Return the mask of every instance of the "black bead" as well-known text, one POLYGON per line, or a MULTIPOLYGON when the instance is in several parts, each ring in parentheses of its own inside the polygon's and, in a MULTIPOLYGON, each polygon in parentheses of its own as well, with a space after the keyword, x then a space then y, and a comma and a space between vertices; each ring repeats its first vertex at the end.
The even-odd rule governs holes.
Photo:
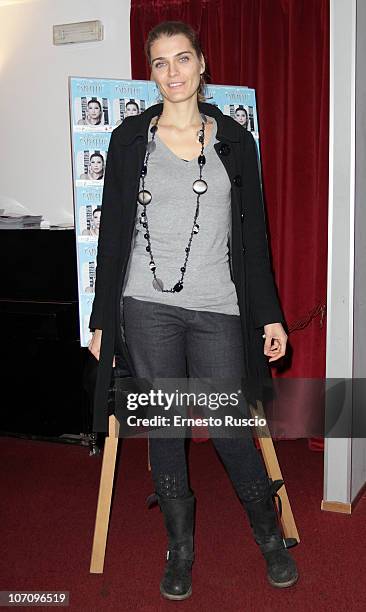
POLYGON ((184 266, 180 268, 181 273, 182 272, 185 272, 186 268, 184 266))
POLYGON ((230 147, 226 143, 222 143, 219 148, 219 151, 218 151, 221 156, 226 156, 230 154, 230 147))
POLYGON ((198 164, 202 166, 205 165, 206 161, 205 155, 200 155, 198 158, 198 164))
POLYGON ((146 251, 150 252, 150 247, 148 244, 146 247, 146 251))
POLYGON ((180 292, 183 288, 183 286, 181 282, 179 282, 174 285, 173 290, 175 292, 180 292))
POLYGON ((145 229, 147 227, 147 223, 144 223, 142 224, 145 229))
POLYGON ((149 238, 149 234, 145 233, 144 236, 145 239, 148 239, 149 238))
POLYGON ((152 126, 150 129, 150 133, 153 134, 158 130, 156 129, 158 129, 156 125, 152 126))
POLYGON ((189 247, 186 247, 185 249, 185 253, 186 251, 188 254, 189 250, 189 247))
POLYGON ((140 213, 141 218, 142 217, 145 217, 146 215, 146 214, 144 211, 140 213))
POLYGON ((233 182, 237 187, 241 187, 242 185, 242 179, 241 175, 237 175, 233 178, 233 182))

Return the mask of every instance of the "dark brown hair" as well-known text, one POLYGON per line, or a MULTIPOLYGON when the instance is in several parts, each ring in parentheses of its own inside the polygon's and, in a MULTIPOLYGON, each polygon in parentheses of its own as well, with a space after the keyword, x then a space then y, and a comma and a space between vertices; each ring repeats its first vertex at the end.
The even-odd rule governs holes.
MULTIPOLYGON (((151 47, 154 42, 163 36, 167 36, 169 37, 180 34, 184 35, 189 41, 199 60, 204 56, 199 39, 198 35, 194 29, 187 23, 179 21, 164 21, 151 29, 146 40, 145 47, 145 52, 149 63, 151 66, 151 47)), ((198 91, 198 97, 201 102, 205 99, 204 88, 205 90, 205 77, 206 71, 201 76, 200 85, 198 91)))

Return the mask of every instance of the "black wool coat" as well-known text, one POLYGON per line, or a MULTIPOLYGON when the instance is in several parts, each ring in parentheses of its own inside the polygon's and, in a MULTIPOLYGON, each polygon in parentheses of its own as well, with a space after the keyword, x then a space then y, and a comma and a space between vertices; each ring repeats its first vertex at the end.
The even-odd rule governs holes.
MULTIPOLYGON (((227 172, 232 185, 231 194, 232 225, 230 250, 232 276, 236 287, 242 330, 246 379, 243 389, 248 400, 253 403, 257 399, 262 399, 262 381, 270 376, 267 358, 264 354, 263 326, 270 323, 285 322, 278 298, 270 263, 266 229, 265 214, 261 188, 257 150, 253 136, 235 121, 210 104, 199 103, 200 111, 217 121, 217 141, 214 147, 227 172)), ((163 105, 158 104, 150 107, 140 115, 126 118, 123 123, 112 132, 108 153, 105 174, 97 258, 95 295, 90 322, 90 329, 101 329, 103 333, 94 397, 94 413, 93 426, 95 431, 108 431, 107 397, 112 375, 113 354, 120 355, 127 374, 135 375, 134 368, 120 329, 120 299, 130 252, 137 207, 137 196, 151 119, 161 113, 163 105)))

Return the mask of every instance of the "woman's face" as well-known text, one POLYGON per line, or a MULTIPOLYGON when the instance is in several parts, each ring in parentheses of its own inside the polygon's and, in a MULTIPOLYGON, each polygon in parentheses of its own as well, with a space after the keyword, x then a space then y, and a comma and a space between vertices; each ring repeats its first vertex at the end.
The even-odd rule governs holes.
POLYGON ((88 110, 89 116, 93 119, 97 119, 99 118, 101 113, 100 108, 98 104, 94 102, 90 102, 88 105, 88 110))
POLYGON ((205 66, 203 58, 199 59, 189 40, 182 34, 178 34, 170 37, 166 36, 162 36, 151 45, 150 53, 151 57, 151 77, 156 83, 164 99, 174 103, 185 101, 196 95, 200 82, 200 74, 204 72, 205 66))
POLYGON ((246 111, 241 109, 237 109, 235 113, 235 117, 238 123, 244 126, 247 124, 247 116, 246 111))
POLYGON ((125 115, 127 116, 138 115, 138 109, 136 105, 134 104, 127 104, 126 106, 126 110, 125 115))
POLYGON ((90 168, 92 172, 99 173, 103 170, 103 160, 98 156, 94 157, 90 160, 90 168))
POLYGON ((93 225, 96 230, 99 230, 100 226, 100 223, 101 211, 95 211, 93 215, 93 225))

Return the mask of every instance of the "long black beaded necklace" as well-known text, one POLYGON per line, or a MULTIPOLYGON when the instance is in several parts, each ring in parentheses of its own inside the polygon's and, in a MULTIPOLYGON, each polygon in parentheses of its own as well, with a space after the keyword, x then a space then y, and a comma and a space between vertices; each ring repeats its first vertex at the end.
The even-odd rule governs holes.
POLYGON ((146 212, 146 206, 152 202, 152 193, 145 189, 145 178, 147 174, 148 164, 150 154, 154 152, 156 148, 155 137, 161 115, 159 115, 154 126, 150 128, 152 139, 147 145, 145 158, 141 173, 141 184, 142 188, 138 194, 138 202, 143 206, 143 210, 140 215, 139 221, 145 231, 144 237, 147 241, 146 251, 150 253, 150 259, 149 266, 154 278, 152 284, 155 290, 163 292, 180 292, 183 288, 183 281, 185 273, 192 242, 193 236, 199 232, 199 226, 197 222, 199 211, 200 196, 206 192, 208 188, 207 184, 202 178, 202 171, 206 161, 204 153, 205 127, 206 117, 202 116, 202 126, 198 133, 198 139, 201 144, 201 152, 198 157, 199 173, 199 178, 193 183, 192 188, 197 197, 196 208, 190 237, 185 252, 186 254, 183 266, 180 268, 181 276, 178 282, 171 289, 164 289, 164 285, 162 280, 156 276, 156 266, 153 255, 147 215, 146 212))

